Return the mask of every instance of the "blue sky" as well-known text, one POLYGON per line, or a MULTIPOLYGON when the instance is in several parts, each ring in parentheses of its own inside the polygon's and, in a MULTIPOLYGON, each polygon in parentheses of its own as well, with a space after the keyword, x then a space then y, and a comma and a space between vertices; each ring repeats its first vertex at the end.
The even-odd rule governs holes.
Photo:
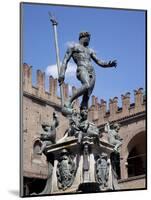
MULTIPOLYGON (((78 43, 78 36, 80 31, 87 31, 91 33, 90 47, 95 50, 98 57, 106 61, 116 59, 118 64, 116 69, 112 68, 105 69, 98 66, 94 63, 96 74, 96 82, 93 94, 101 99, 105 99, 107 101, 115 96, 119 97, 119 103, 121 98, 121 94, 124 94, 129 91, 133 101, 133 90, 141 87, 145 88, 145 15, 145 11, 124 10, 92 8, 72 7, 31 4, 23 4, 23 62, 33 66, 33 83, 36 84, 36 70, 39 69, 46 72, 47 76, 51 74, 56 76, 56 68, 55 70, 56 61, 53 31, 52 26, 49 20, 48 11, 50 11, 55 14, 59 23, 58 28, 58 36, 60 52, 60 60, 62 61, 67 48, 73 41, 78 43)), ((80 83, 76 79, 75 69, 76 67, 72 61, 68 67, 69 71, 67 72, 66 81, 71 85, 80 86, 80 83)))

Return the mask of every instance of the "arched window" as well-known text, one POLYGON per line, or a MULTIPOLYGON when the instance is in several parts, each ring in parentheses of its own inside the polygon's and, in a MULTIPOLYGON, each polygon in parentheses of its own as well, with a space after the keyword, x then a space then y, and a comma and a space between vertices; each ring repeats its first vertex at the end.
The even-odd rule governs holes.
POLYGON ((131 177, 145 174, 146 170, 146 136, 144 132, 142 132, 133 137, 128 146, 129 153, 127 161, 128 165, 128 177, 131 177))

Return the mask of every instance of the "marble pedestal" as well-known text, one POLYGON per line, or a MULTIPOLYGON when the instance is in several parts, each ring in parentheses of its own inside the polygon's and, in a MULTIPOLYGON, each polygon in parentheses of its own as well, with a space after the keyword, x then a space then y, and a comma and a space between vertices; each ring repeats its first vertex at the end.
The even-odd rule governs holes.
POLYGON ((49 146, 48 145, 45 151, 48 161, 52 163, 51 184, 49 179, 49 186, 47 185, 50 189, 50 194, 72 193, 105 191, 118 189, 118 185, 117 183, 116 176, 112 168, 111 163, 110 156, 113 151, 114 146, 100 139, 99 141, 93 138, 89 137, 84 137, 79 145, 77 138, 73 137, 67 137, 65 140, 49 146), (102 153, 106 154, 106 158, 108 169, 108 176, 105 187, 101 184, 96 175, 96 165, 97 159, 102 153), (67 162, 68 158, 70 160, 67 162), (69 175, 71 171, 71 176, 69 175))

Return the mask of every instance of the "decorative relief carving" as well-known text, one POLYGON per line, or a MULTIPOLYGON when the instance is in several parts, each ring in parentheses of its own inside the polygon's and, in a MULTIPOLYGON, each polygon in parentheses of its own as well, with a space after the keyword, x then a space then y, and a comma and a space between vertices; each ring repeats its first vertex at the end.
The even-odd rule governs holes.
POLYGON ((65 190, 71 186, 74 180, 76 170, 76 166, 72 156, 73 155, 69 154, 69 151, 65 149, 63 149, 60 155, 60 157, 58 161, 56 175, 57 173, 58 187, 60 189, 61 189, 65 190))
POLYGON ((108 185, 109 173, 109 164, 108 160, 107 155, 106 153, 102 153, 101 155, 96 157, 95 171, 96 173, 95 172, 96 182, 98 182, 100 185, 101 189, 105 189, 108 185))

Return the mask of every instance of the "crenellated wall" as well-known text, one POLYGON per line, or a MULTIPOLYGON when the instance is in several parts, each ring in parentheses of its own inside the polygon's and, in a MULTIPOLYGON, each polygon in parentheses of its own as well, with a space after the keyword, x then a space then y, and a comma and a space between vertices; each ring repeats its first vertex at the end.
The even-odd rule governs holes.
POLYGON ((40 71, 41 70, 37 70, 37 83, 34 87, 32 84, 32 67, 26 64, 23 64, 23 91, 26 93, 28 93, 35 96, 39 98, 45 99, 46 100, 56 102, 54 103, 58 104, 60 103, 60 99, 57 95, 57 91, 58 83, 57 79, 54 79, 51 75, 49 78, 49 91, 47 92, 45 88, 45 73, 40 71))
MULTIPOLYGON (((100 102, 97 97, 93 96, 92 97, 92 104, 90 105, 89 112, 89 120, 94 121, 98 125, 102 124, 108 120, 108 121, 112 121, 117 120, 120 118, 126 117, 145 110, 145 105, 146 99, 143 93, 143 88, 138 88, 140 89, 134 90, 134 101, 132 104, 130 98, 130 94, 128 91, 126 94, 122 94, 121 97, 122 103, 122 107, 119 108, 118 103, 118 97, 114 97, 113 99, 109 99, 109 108, 107 111, 107 102, 101 98, 100 102)), ((36 86, 32 86, 32 67, 26 64, 23 64, 23 70, 24 74, 23 79, 24 77, 23 86, 24 92, 26 92, 36 96, 43 99, 54 102, 59 106, 61 104, 60 97, 57 96, 58 80, 53 78, 51 75, 49 78, 49 91, 47 92, 45 88, 45 73, 40 71, 39 69, 37 72, 37 84, 36 86)), ((68 84, 64 83, 63 86, 63 91, 65 101, 68 98, 69 94, 69 88, 68 84)), ((73 93, 77 90, 76 89, 73 85, 72 89, 72 93, 73 93)), ((79 100, 77 100, 75 105, 79 106, 79 100)))
MULTIPOLYGON (((58 87, 58 80, 54 78, 52 77, 54 76, 49 76, 49 87, 48 85, 49 90, 47 91, 46 92, 45 81, 46 83, 45 77, 45 73, 40 71, 41 70, 37 70, 36 79, 37 77, 37 82, 35 86, 32 85, 32 67, 24 63, 23 66, 23 89, 24 93, 28 93, 32 95, 45 100, 50 101, 53 103, 54 103, 59 106, 61 105, 61 100, 59 96, 57 95, 58 87)), ((66 100, 69 96, 69 85, 65 83, 63 83, 62 88, 63 86, 63 90, 64 100, 66 100)), ((76 100, 75 105, 75 106, 79 107, 79 100, 76 100)), ((72 89, 72 93, 73 93, 77 90, 76 89, 73 85, 72 89)))
POLYGON ((92 104, 89 109, 89 119, 99 125, 103 124, 108 121, 115 121, 123 118, 132 116, 138 113, 145 111, 146 107, 146 99, 143 93, 143 89, 141 88, 137 89, 139 90, 134 90, 134 103, 130 103, 130 94, 128 91, 127 93, 123 95, 124 94, 121 95, 122 105, 120 108, 118 105, 118 97, 114 97, 114 98, 109 100, 109 108, 107 111, 107 102, 104 100, 102 98, 100 102, 99 102, 97 97, 93 96, 92 97, 92 104))

